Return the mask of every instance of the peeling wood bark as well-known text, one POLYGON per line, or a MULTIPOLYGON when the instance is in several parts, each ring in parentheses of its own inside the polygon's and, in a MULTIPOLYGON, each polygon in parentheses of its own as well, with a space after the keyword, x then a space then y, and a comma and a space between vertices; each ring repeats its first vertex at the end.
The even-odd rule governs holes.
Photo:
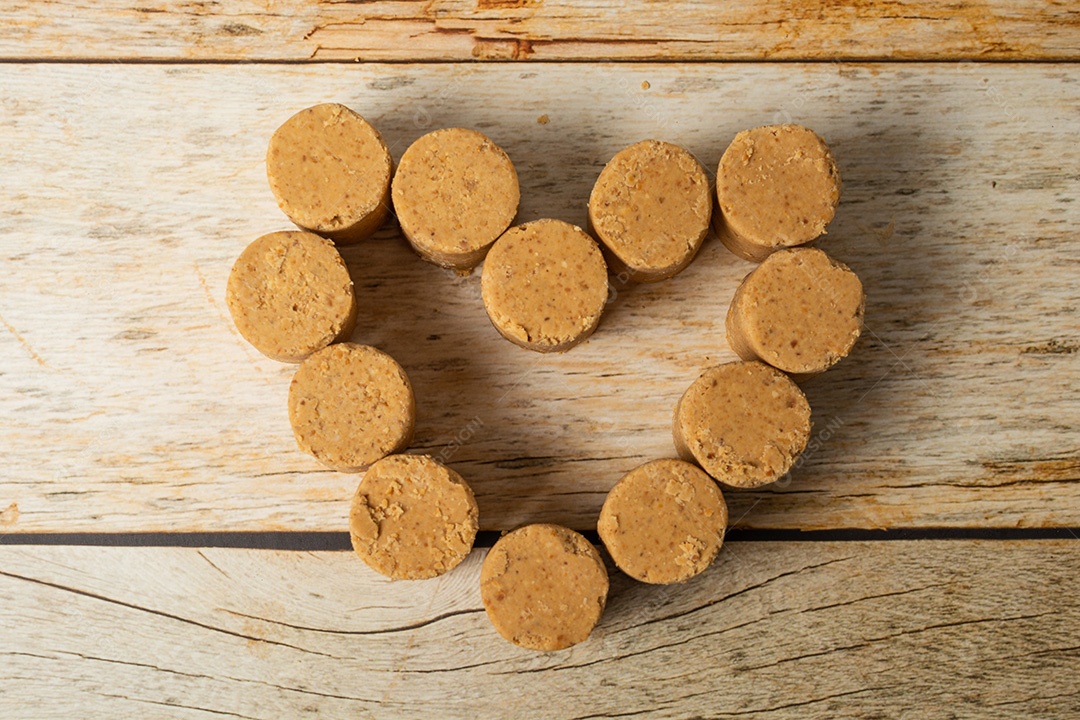
POLYGON ((235 60, 358 60, 371 61, 464 60, 867 60, 871 59, 940 60, 1074 60, 1080 57, 1080 18, 1066 2, 997 0, 946 4, 918 0, 841 4, 806 0, 771 3, 656 2, 636 0, 630 3, 472 0, 337 2, 243 0, 226 4, 151 0, 135 6, 122 0, 105 0, 73 9, 71 3, 19 2, 5 12, 5 24, 0 33, 0 57, 10 59, 235 60))

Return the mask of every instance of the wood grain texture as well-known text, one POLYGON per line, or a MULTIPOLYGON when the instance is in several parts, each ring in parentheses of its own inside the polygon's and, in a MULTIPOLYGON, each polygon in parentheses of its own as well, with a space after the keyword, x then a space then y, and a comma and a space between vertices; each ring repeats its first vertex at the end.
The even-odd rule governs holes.
MULTIPOLYGON (((285 411, 291 367, 265 359, 237 336, 222 300, 230 266, 243 247, 261 233, 288 228, 266 185, 262 156, 272 130, 295 110, 320 101, 345 101, 382 130, 396 159, 419 134, 441 126, 477 127, 507 149, 522 179, 521 221, 551 216, 584 225, 587 194, 606 159, 631 142, 652 136, 685 145, 712 171, 737 130, 788 119, 812 126, 832 144, 846 185, 837 217, 820 246, 859 272, 867 291, 867 328, 852 357, 806 385, 816 429, 807 454, 787 480, 758 492, 727 493, 733 522, 741 527, 1080 526, 1080 329, 1078 314, 1080 146, 1074 141, 1080 91, 1071 68, 1052 65, 541 65, 501 66, 6 66, 0 118, 0 254, 6 271, 0 277, 0 529, 17 532, 263 530, 342 530, 358 476, 328 472, 296 449, 285 411)), ((462 278, 422 263, 389 227, 374 240, 345 250, 362 305, 355 339, 389 351, 410 373, 419 400, 415 451, 433 453, 455 467, 476 488, 485 529, 546 520, 592 529, 606 491, 632 466, 673 453, 669 422, 677 398, 705 367, 734 358, 724 341, 723 318, 736 284, 752 268, 710 238, 693 266, 671 282, 634 287, 612 277, 613 299, 594 338, 563 356, 540 356, 507 343, 490 327, 479 298, 479 274, 462 278)))
POLYGON ((615 574, 608 610, 591 639, 566 651, 543 654, 516 648, 496 635, 479 603, 479 552, 441 580, 393 583, 376 576, 349 553, 294 553, 216 549, 0 547, 0 697, 6 719, 137 717, 347 718, 522 718, 647 717, 774 718, 1075 717, 1080 712, 1077 583, 1080 572, 1080 543, 1073 541, 980 542, 919 541, 876 543, 728 543, 713 568, 684 586, 646 586, 615 574))
POLYGON ((982 0, 943 4, 924 0, 879 0, 875 2, 833 3, 820 0, 786 0, 782 2, 716 3, 705 0, 671 3, 648 0, 569 2, 540 0, 377 0, 371 3, 334 0, 242 0, 226 3, 171 0, 48 2, 5 0, 0 35, 0 57, 12 59, 274 60, 305 61, 341 60, 388 61, 447 60, 546 60, 921 59, 926 60, 993 59, 1017 60, 1076 59, 1080 56, 1080 15, 1073 4, 1059 0, 982 0))

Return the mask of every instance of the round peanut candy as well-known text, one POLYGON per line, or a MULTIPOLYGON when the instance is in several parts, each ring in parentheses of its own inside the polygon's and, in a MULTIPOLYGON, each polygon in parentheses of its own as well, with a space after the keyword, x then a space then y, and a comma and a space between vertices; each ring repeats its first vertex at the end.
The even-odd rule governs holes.
POLYGON ((227 283, 226 302, 239 333, 263 354, 282 362, 298 362, 335 341, 349 337, 354 329, 357 313, 353 284, 346 265, 332 242, 307 232, 286 231, 267 234, 255 240, 243 251, 233 266, 227 283))
POLYGON ((291 383, 289 391, 289 416, 298 446, 334 470, 349 472, 361 471, 383 457, 403 450, 412 439, 415 420, 415 402, 410 382, 401 366, 387 354, 373 347, 350 343, 333 344, 312 355, 300 365, 291 383))
POLYGON ((725 485, 740 488, 753 488, 776 481, 788 471, 805 448, 810 434, 810 406, 800 388, 785 374, 761 362, 733 362, 709 368, 685 391, 674 411, 673 434, 676 448, 681 458, 698 464, 712 477, 725 485))
POLYGON ((597 528, 604 545, 620 570, 639 581, 656 584, 666 584, 684 582, 704 571, 716 557, 722 544, 728 517, 726 503, 716 483, 696 465, 676 459, 661 459, 644 464, 630 471, 609 492, 601 511, 597 528))
POLYGON ((271 138, 266 157, 268 182, 281 210, 298 226, 332 239, 341 244, 359 241, 373 234, 385 219, 390 203, 390 185, 393 166, 390 154, 379 132, 358 114, 343 105, 328 103, 307 108, 295 114, 276 130, 271 138))
POLYGON ((689 152, 680 146, 656 140, 646 140, 627 147, 615 155, 601 173, 592 191, 588 206, 590 227, 608 250, 607 254, 613 272, 624 273, 631 281, 654 282, 674 276, 688 265, 696 255, 708 231, 712 209, 711 191, 705 170, 689 152))
POLYGON ((470 553, 478 528, 478 508, 472 490, 459 474, 428 456, 418 455, 391 455, 376 462, 367 470, 353 497, 350 514, 350 537, 355 552, 372 569, 393 579, 423 579, 438 576, 457 566, 470 553))
POLYGON ((510 228, 496 242, 488 254, 483 267, 481 285, 484 305, 492 324, 504 337, 520 346, 540 352, 559 352, 567 350, 585 340, 597 327, 608 296, 607 271, 602 255, 595 241, 580 228, 559 220, 543 219, 510 228))
POLYGON ((416 252, 427 261, 450 269, 467 270, 478 264, 498 237, 508 228, 516 214, 520 197, 517 174, 508 155, 488 137, 473 130, 461 128, 447 128, 428 133, 414 142, 403 154, 392 182, 392 194, 394 210, 404 235, 416 252))
POLYGON ((605 607, 609 585, 607 572, 599 553, 582 535, 564 527, 550 524, 533 524, 511 531, 498 540, 488 553, 481 570, 481 595, 488 617, 500 635, 517 645, 530 649, 548 651, 564 649, 585 640, 599 621, 605 607))
POLYGON ((860 279, 845 265, 814 248, 796 248, 775 253, 744 278, 734 295, 726 319, 726 331, 729 345, 743 360, 759 359, 802 380, 823 372, 848 355, 861 333, 864 313, 865 295, 860 279))
POLYGON ((810 129, 793 124, 760 127, 740 132, 725 151, 718 166, 716 189, 718 209, 713 218, 718 237, 731 252, 747 260, 760 261, 776 250, 808 243, 824 233, 838 206, 841 186, 837 164, 825 141, 810 129))

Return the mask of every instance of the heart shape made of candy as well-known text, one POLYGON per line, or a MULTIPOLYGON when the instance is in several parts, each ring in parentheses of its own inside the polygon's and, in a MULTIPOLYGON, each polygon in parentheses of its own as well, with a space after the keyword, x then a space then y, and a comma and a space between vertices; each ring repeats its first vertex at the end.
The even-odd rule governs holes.
MULTIPOLYGON (((656 584, 682 583, 706 570, 721 548, 729 517, 721 489, 757 488, 787 476, 808 444, 811 428, 809 403, 797 383, 826 370, 850 352, 862 329, 865 299, 862 283, 848 267, 808 244, 823 234, 839 203, 840 177, 832 152, 815 132, 797 125, 773 125, 740 132, 721 156, 714 192, 705 170, 689 151, 672 143, 645 139, 618 152, 600 173, 588 201, 588 229, 550 218, 512 226, 520 198, 518 175, 508 154, 488 137, 472 129, 448 128, 425 134, 406 150, 396 168, 379 131, 347 106, 330 103, 307 108, 288 119, 272 136, 266 158, 268 181, 282 211, 301 229, 262 235, 243 251, 230 272, 226 299, 237 329, 246 340, 272 359, 300 364, 290 386, 288 412, 298 446, 334 470, 365 473, 353 497, 348 521, 353 547, 367 566, 393 579, 431 578, 454 569, 471 551, 479 526, 479 507, 466 479, 431 456, 404 454, 412 438, 417 408, 406 370, 381 349, 349 342, 357 318, 355 288, 335 244, 360 242, 373 233, 392 210, 410 247, 432 264, 466 274, 482 262, 481 298, 494 329, 509 341, 536 352, 568 352, 598 329, 609 295, 609 271, 628 282, 661 282, 690 265, 711 228, 730 251, 758 264, 736 289, 725 321, 729 346, 742 360, 708 368, 686 389, 673 412, 672 433, 678 458, 660 458, 633 469, 614 484, 598 517, 597 532, 617 568, 639 581, 656 584)), ((598 550, 582 534, 558 525, 531 524, 503 535, 488 552, 481 571, 481 596, 497 632, 521 647, 555 651, 586 639, 602 616, 608 591, 608 571, 598 550)))

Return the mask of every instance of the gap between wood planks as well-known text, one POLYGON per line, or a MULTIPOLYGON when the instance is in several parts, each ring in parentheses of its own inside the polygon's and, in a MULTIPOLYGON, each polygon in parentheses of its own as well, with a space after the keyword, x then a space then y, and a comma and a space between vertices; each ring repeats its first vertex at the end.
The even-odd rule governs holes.
POLYGON ((652 58, 613 59, 565 58, 548 58, 524 60, 498 59, 384 59, 362 60, 358 58, 298 59, 222 59, 128 58, 120 59, 104 57, 78 58, 41 58, 29 56, 0 56, 0 65, 169 65, 173 66, 294 65, 514 65, 521 66, 571 64, 596 65, 616 64, 621 65, 722 65, 732 64, 755 65, 811 64, 878 65, 937 64, 945 65, 966 63, 984 65, 1080 65, 1080 58, 1058 58, 1044 57, 1022 58, 973 58, 961 56, 938 58, 922 58, 916 57, 894 58, 886 57, 856 58, 788 57, 772 59, 738 57, 728 58, 682 58, 674 59, 652 58))
MULTIPOLYGON (((171 533, 144 532, 130 533, 15 533, 0 535, 0 545, 135 547, 208 547, 292 551, 345 551, 351 549, 348 532, 268 532, 193 532, 171 533)), ((923 540, 1041 540, 1045 539, 1080 540, 1080 528, 940 528, 847 529, 805 531, 782 529, 730 529, 724 539, 729 542, 795 542, 923 540)), ((490 548, 502 533, 496 531, 480 531, 476 539, 475 548, 490 548)), ((596 531, 585 531, 584 535, 594 544, 600 545, 596 531)))

